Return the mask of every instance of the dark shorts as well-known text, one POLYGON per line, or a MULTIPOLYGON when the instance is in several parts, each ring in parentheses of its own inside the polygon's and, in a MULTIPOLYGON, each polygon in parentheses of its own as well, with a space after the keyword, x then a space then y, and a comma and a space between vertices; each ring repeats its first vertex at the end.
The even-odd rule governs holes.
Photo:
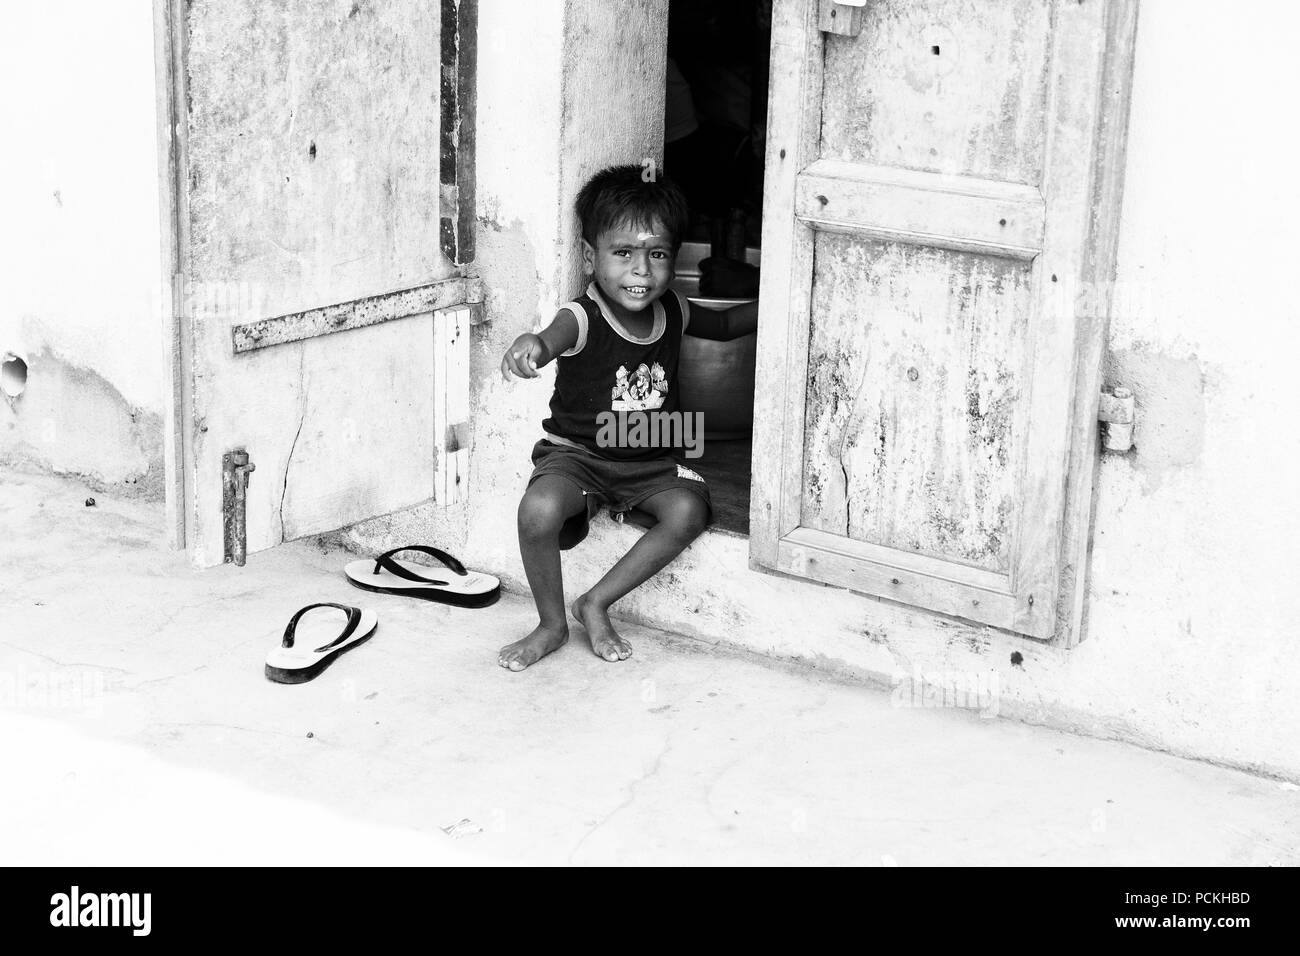
POLYGON ((654 517, 636 507, 651 496, 665 490, 682 488, 699 495, 708 510, 708 521, 712 520, 711 500, 707 484, 699 475, 668 456, 644 461, 624 461, 604 459, 586 451, 542 439, 536 443, 532 452, 533 471, 528 484, 545 475, 559 475, 573 482, 584 494, 587 510, 567 520, 560 534, 560 548, 571 548, 586 537, 590 520, 602 505, 607 506, 613 519, 649 527, 653 525, 654 517))

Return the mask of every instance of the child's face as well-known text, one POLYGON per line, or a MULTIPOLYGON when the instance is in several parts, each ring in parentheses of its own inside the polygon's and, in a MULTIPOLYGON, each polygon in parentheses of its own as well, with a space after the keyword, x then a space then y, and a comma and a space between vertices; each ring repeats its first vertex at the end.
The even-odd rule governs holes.
POLYGON ((601 292, 609 302, 627 312, 640 312, 665 293, 673 279, 675 254, 671 237, 661 223, 656 222, 648 226, 625 223, 600 235, 595 248, 584 240, 584 260, 588 274, 593 276, 601 292))

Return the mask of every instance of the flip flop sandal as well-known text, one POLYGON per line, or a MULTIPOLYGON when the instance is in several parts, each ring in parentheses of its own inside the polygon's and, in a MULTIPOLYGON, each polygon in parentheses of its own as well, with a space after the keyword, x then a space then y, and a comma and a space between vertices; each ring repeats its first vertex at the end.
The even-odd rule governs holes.
POLYGON ((338 656, 369 639, 377 628, 378 620, 375 612, 329 602, 310 604, 296 612, 285 629, 281 645, 267 655, 264 675, 270 680, 281 683, 301 683, 313 679, 326 669, 338 656), (319 608, 334 608, 347 614, 347 623, 340 634, 336 621, 332 623, 327 622, 322 615, 316 615, 303 626, 303 633, 298 632, 300 621, 307 612, 319 608))
POLYGON ((456 558, 437 548, 416 545, 396 548, 380 555, 373 560, 364 559, 348 563, 343 572, 354 586, 371 592, 412 597, 463 607, 478 608, 493 604, 500 598, 500 580, 490 574, 467 570, 456 558), (445 568, 436 568, 396 559, 392 555, 407 551, 413 551, 435 557, 445 568))

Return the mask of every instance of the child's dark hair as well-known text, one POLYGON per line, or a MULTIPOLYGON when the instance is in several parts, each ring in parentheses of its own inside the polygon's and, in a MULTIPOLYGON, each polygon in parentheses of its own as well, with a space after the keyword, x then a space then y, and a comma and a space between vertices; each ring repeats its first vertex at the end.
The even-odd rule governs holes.
POLYGON ((672 182, 659 174, 647 181, 642 165, 622 165, 607 168, 593 176, 579 192, 575 206, 581 224, 583 238, 594 247, 602 233, 626 223, 649 229, 657 219, 671 235, 674 251, 680 247, 689 226, 689 208, 684 195, 672 182))

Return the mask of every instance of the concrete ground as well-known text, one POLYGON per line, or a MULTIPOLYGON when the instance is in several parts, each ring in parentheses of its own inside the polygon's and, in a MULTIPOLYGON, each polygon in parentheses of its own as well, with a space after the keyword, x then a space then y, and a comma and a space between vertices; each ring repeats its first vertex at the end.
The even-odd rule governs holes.
POLYGON ((535 618, 528 598, 509 594, 489 609, 465 610, 358 592, 339 573, 346 556, 299 542, 251 557, 247 566, 197 571, 161 545, 161 507, 93 492, 73 480, 0 473, 0 746, 7 757, 0 861, 12 864, 324 863, 415 862, 627 864, 1295 864, 1300 861, 1300 794, 1295 786, 1117 744, 981 717, 973 711, 894 706, 891 695, 629 624, 635 657, 608 665, 591 654, 579 630, 563 650, 521 675, 495 665, 497 647, 525 633, 535 618), (321 599, 360 604, 379 612, 379 632, 312 683, 283 687, 263 679, 263 659, 295 609, 321 599))

